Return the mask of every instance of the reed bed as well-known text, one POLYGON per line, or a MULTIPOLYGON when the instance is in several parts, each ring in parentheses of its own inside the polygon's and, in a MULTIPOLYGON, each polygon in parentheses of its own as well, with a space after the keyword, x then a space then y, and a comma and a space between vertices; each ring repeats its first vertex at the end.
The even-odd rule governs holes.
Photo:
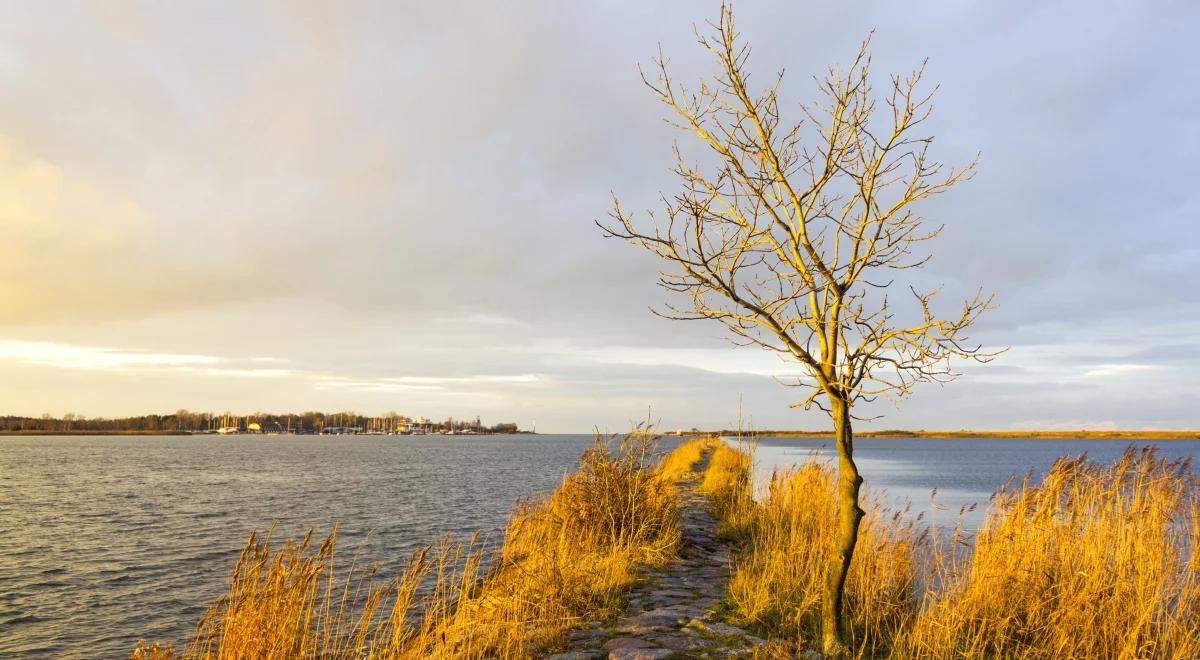
POLYGON ((743 540, 749 529, 749 517, 754 510, 751 454, 743 444, 736 448, 718 438, 711 446, 709 462, 702 475, 698 491, 709 498, 710 505, 718 521, 717 534, 730 540, 743 540))
POLYGON ((1154 448, 1131 449, 1109 466, 1088 462, 1084 456, 1061 458, 1036 486, 1028 477, 998 490, 968 558, 942 562, 941 588, 928 594, 913 627, 898 639, 898 656, 918 658, 1200 658, 1200 491, 1189 461, 1163 459, 1154 448))
POLYGON ((491 552, 475 538, 459 544, 446 540, 413 554, 400 576, 384 582, 352 561, 348 570, 335 570, 336 530, 318 545, 310 536, 272 548, 271 538, 251 537, 234 569, 229 591, 206 612, 188 649, 177 652, 169 646, 141 643, 130 656, 139 660, 186 658, 223 659, 260 658, 529 658, 561 644, 563 632, 585 621, 615 617, 640 565, 661 565, 677 555, 681 535, 675 485, 652 460, 653 437, 637 432, 619 440, 600 437, 581 459, 579 469, 547 497, 520 503, 508 522, 503 545, 491 552))
POLYGON ((695 477, 694 469, 703 457, 705 451, 713 446, 720 440, 710 437, 688 439, 660 460, 658 469, 662 477, 669 481, 677 481, 695 477))
MULTIPOLYGON (((1083 456, 1060 459, 1038 484, 1030 477, 1006 485, 993 496, 984 522, 972 540, 959 532, 938 543, 905 511, 888 511, 880 497, 868 497, 856 554, 847 583, 847 610, 855 656, 865 658, 1200 658, 1200 487, 1188 461, 1162 459, 1154 449, 1131 449, 1112 465, 1095 464, 1083 456)), ((728 591, 732 615, 773 639, 763 656, 812 648, 820 638, 819 613, 824 577, 832 550, 836 505, 833 467, 811 461, 793 470, 774 474, 760 500, 720 490, 748 490, 748 481, 731 476, 733 460, 713 460, 714 509, 743 531, 728 591)))
MULTIPOLYGON (((714 494, 714 511, 741 542, 728 588, 733 617, 770 635, 804 647, 805 641, 819 639, 819 620, 822 591, 835 541, 836 521, 835 473, 831 467, 809 461, 797 469, 773 473, 765 492, 757 501, 753 498, 749 469, 752 457, 746 452, 726 445, 713 453, 713 473, 705 475, 704 485, 714 494)), ((902 511, 888 512, 878 497, 866 502, 867 515, 860 530, 858 552, 846 584, 847 610, 851 613, 850 630, 854 647, 875 655, 885 651, 890 640, 907 625, 915 610, 915 582, 914 545, 923 541, 902 511)))

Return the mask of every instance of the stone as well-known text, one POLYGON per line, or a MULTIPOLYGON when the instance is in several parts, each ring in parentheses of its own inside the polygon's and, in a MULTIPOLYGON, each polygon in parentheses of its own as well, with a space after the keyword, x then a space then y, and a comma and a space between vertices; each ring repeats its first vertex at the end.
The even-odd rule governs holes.
POLYGON ((554 654, 546 656, 544 660, 600 660, 606 655, 602 652, 593 650, 580 650, 554 654))
POLYGON ((567 632, 567 638, 573 642, 582 642, 594 640, 607 637, 607 633, 602 630, 590 629, 576 630, 567 632))
POLYGON ((628 635, 642 635, 647 633, 668 631, 673 629, 670 625, 666 625, 646 623, 635 623, 623 624, 619 627, 618 632, 628 635))
POLYGON ((637 634, 648 632, 670 630, 679 628, 695 614, 695 608, 681 607, 677 608, 669 607, 663 607, 650 610, 629 618, 617 627, 618 632, 637 634))
POLYGON ((602 649, 609 652, 617 650, 643 648, 653 648, 653 644, 643 639, 635 637, 618 637, 608 641, 603 645, 602 649))
POLYGON ((658 648, 632 648, 613 651, 608 656, 610 660, 657 660, 671 656, 674 652, 668 649, 658 648))
POLYGON ((748 634, 744 629, 726 623, 716 622, 709 622, 694 618, 688 623, 688 627, 692 627, 711 634, 723 636, 731 636, 733 635, 744 636, 748 634))
POLYGON ((652 597, 663 599, 687 599, 694 598, 695 594, 690 591, 675 589, 666 589, 650 592, 652 597))
POLYGON ((645 638, 657 646, 671 650, 680 651, 692 649, 697 647, 699 642, 694 638, 690 638, 682 634, 658 634, 654 635, 649 635, 645 638))

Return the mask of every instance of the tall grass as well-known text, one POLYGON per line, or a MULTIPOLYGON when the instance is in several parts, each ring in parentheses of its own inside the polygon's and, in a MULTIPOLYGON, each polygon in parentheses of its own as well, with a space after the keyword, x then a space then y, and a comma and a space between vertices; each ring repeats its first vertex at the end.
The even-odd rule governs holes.
POLYGON ((702 459, 705 451, 713 446, 715 439, 710 437, 692 438, 682 443, 672 451, 662 458, 658 466, 658 470, 663 478, 669 481, 677 481, 692 478, 696 476, 693 470, 702 459))
POLYGON ((623 593, 634 583, 638 566, 661 564, 676 556, 681 534, 675 486, 651 460, 654 438, 638 432, 619 441, 601 438, 581 458, 579 470, 546 497, 521 503, 509 520, 503 545, 492 553, 474 539, 464 543, 443 542, 414 553, 400 575, 384 583, 352 564, 347 571, 335 571, 336 531, 315 548, 311 536, 273 548, 270 539, 252 536, 235 567, 228 592, 203 616, 192 644, 184 651, 142 643, 130 656, 136 658, 478 658, 530 657, 560 644, 563 632, 585 620, 611 618, 621 609, 623 593))
MULTIPOLYGON (((704 482, 706 491, 713 493, 713 509, 742 542, 728 588, 735 617, 773 637, 794 640, 804 647, 804 640, 820 639, 819 622, 822 591, 835 542, 836 526, 835 475, 832 468, 811 461, 796 469, 773 474, 765 492, 756 501, 752 496, 749 454, 726 445, 716 451, 704 482)), ((851 613, 850 632, 855 647, 873 655, 884 651, 891 638, 910 621, 914 608, 915 569, 912 547, 922 540, 901 512, 887 512, 878 498, 866 502, 867 515, 860 530, 858 551, 846 585, 847 610, 851 613)))
POLYGON ((709 498, 713 512, 718 518, 718 534, 729 539, 740 539, 746 534, 753 508, 752 460, 749 452, 741 448, 735 448, 726 442, 718 439, 713 443, 708 465, 702 475, 698 491, 709 498))
POLYGON ((904 657, 1139 658, 1200 658, 1200 497, 1190 461, 1162 459, 1154 449, 1130 449, 1109 467, 1089 462, 1082 456, 1059 459, 1037 486, 1028 478, 997 491, 968 561, 947 562, 941 588, 930 594, 913 628, 899 640, 904 657))
MULTIPOLYGON (((1098 465, 1080 457, 1060 459, 1037 485, 1029 477, 998 490, 972 544, 956 534, 949 544, 930 543, 927 531, 919 530, 905 511, 886 511, 880 498, 869 498, 846 593, 853 647, 859 657, 940 658, 1200 658, 1200 488, 1187 460, 1164 460, 1152 449, 1130 450, 1112 465, 1098 465)), ((833 547, 836 476, 830 466, 809 462, 794 470, 775 474, 761 500, 721 492, 713 508, 738 522, 745 532, 728 590, 735 616, 796 650, 819 640, 819 612, 824 576, 833 547)), ((729 458, 710 477, 732 489, 748 488, 746 482, 730 477, 729 458)))

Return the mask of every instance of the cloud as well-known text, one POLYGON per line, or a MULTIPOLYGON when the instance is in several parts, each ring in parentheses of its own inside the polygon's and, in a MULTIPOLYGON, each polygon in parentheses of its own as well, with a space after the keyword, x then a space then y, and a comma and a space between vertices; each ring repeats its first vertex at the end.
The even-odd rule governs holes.
POLYGON ((133 317, 245 298, 271 278, 250 285, 232 286, 242 275, 241 269, 228 271, 204 268, 191 263, 198 246, 155 241, 155 221, 139 201, 92 178, 71 171, 20 149, 15 141, 0 134, 0 236, 0 305, 5 309, 0 324, 10 325, 33 322, 74 322, 133 317))
MULTIPOLYGON (((0 381, 36 383, 44 391, 4 390, 8 405, 33 410, 95 400, 96 413, 136 413, 151 405, 239 407, 422 406, 421 414, 518 414, 569 430, 621 425, 649 404, 683 424, 729 422, 740 392, 766 425, 822 424, 785 408, 794 393, 772 382, 795 366, 754 350, 730 348, 717 325, 669 323, 646 312, 668 295, 654 285, 661 263, 596 231, 615 191, 631 210, 650 207, 679 186, 669 175, 671 141, 699 154, 687 135, 671 131, 635 72, 662 44, 681 80, 694 82, 713 67, 690 31, 715 11, 680 3, 516 4, 354 3, 333 13, 305 3, 217 5, 166 3, 80 15, 48 2, 0 8, 0 325, 9 341, 46 343, 0 359, 0 381)), ((1200 19, 1200 7, 1185 3, 1107 7, 1077 1, 1013 10, 943 1, 914 8, 877 2, 850 16, 834 1, 738 7, 741 32, 753 45, 754 81, 786 67, 782 107, 789 113, 815 93, 810 76, 846 59, 873 26, 877 80, 930 58, 929 80, 942 85, 931 122, 934 157, 955 164, 983 152, 978 178, 923 207, 932 224, 946 224, 921 281, 943 286, 947 306, 982 286, 997 293, 1000 308, 984 319, 976 336, 988 346, 1013 346, 994 365, 970 366, 953 386, 925 388, 880 423, 935 426, 1045 419, 1187 424, 1190 407, 1169 394, 1197 389, 1200 300, 1193 284, 1200 254, 1188 241, 1200 206, 1194 180, 1200 121, 1200 50, 1186 31, 1200 19), (1128 382, 1149 377, 1161 384, 1152 395, 1128 382)))
POLYGON ((1156 371, 1164 368, 1160 365, 1132 364, 1107 364, 1089 370, 1084 373, 1082 377, 1089 378, 1117 376, 1156 371))
POLYGON ((6 361, 65 369, 79 370, 128 371, 167 371, 226 378, 280 378, 292 375, 292 370, 272 368, 241 368, 221 365, 237 361, 208 355, 161 353, 104 347, 82 346, 50 342, 0 340, 0 362, 6 361))
POLYGON ((316 389, 337 389, 367 392, 404 392, 415 391, 438 392, 458 396, 472 395, 490 386, 503 385, 513 386, 546 384, 546 378, 533 374, 511 375, 484 375, 458 377, 416 376, 389 377, 370 379, 358 379, 342 376, 312 375, 316 389))
POLYGON ((9 360, 54 367, 74 369, 114 369, 148 367, 189 367, 218 363, 220 359, 212 356, 202 355, 137 352, 110 348, 66 345, 52 342, 0 341, 0 360, 9 360))
POLYGON ((473 313, 462 317, 461 321, 466 324, 477 325, 519 326, 523 323, 512 318, 498 314, 478 313, 473 313))

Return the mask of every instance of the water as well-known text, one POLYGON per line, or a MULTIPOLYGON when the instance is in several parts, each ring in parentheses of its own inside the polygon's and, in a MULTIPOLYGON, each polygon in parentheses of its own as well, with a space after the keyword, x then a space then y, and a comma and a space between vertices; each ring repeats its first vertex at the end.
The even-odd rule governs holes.
MULTIPOLYGON (((890 506, 897 507, 909 503, 913 515, 925 514, 923 519, 941 527, 952 527, 960 518, 960 512, 976 504, 975 510, 961 513, 962 524, 967 531, 974 530, 982 522, 989 496, 1012 475, 1020 478, 1033 469, 1035 481, 1061 456, 1086 453, 1091 460, 1110 464, 1132 444, 1139 446, 1157 445, 1165 456, 1200 458, 1200 440, 1059 439, 977 438, 855 438, 855 457, 867 492, 884 493, 890 506)), ((755 455, 755 486, 761 491, 774 469, 793 467, 811 458, 827 462, 835 457, 832 438, 760 438, 755 455)))
MULTIPOLYGON (((591 436, 540 436, 74 437, 0 437, 0 657, 123 658, 138 639, 186 641, 204 608, 224 591, 233 562, 250 532, 275 525, 277 538, 301 536, 310 526, 322 535, 338 522, 345 555, 372 530, 361 559, 380 563, 384 575, 394 575, 412 549, 445 533, 465 535, 479 529, 496 536, 516 499, 551 489, 576 463, 591 436)), ((953 522, 961 505, 985 500, 1009 475, 1046 469, 1058 456, 1086 451, 1097 460, 1112 461, 1130 444, 1127 440, 915 439, 858 439, 855 446, 868 488, 885 489, 894 503, 908 498, 916 510, 927 507, 930 489, 938 488, 939 522, 953 522)), ((813 454, 829 457, 829 439, 765 438, 758 446, 756 474, 763 481, 773 467, 795 465, 813 454)), ((1167 454, 1200 456, 1200 441, 1164 441, 1159 444, 1167 454)), ((983 512, 978 509, 966 523, 976 525, 983 512)))
POLYGON ((276 526, 276 538, 297 538, 312 526, 322 535, 340 523, 340 545, 346 558, 371 529, 362 559, 379 562, 384 575, 394 575, 412 549, 447 533, 465 536, 478 529, 497 536, 515 500, 552 489, 577 463, 592 436, 336 436, 0 437, 0 657, 124 658, 138 639, 187 641, 201 612, 225 590, 231 568, 250 531, 276 526))

